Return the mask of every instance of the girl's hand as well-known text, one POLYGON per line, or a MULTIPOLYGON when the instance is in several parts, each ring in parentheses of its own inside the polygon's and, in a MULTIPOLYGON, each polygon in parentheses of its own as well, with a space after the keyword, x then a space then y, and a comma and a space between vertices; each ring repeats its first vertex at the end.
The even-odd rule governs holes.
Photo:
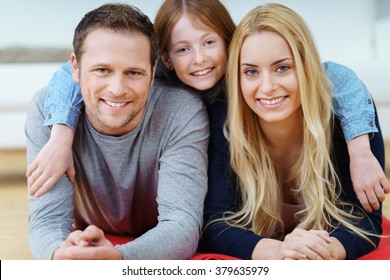
POLYGON ((54 125, 53 127, 51 136, 49 140, 26 171, 26 176, 29 177, 28 184, 29 194, 38 197, 42 195, 48 191, 64 174, 66 172, 71 182, 73 182, 75 177, 75 172, 73 160, 72 149, 74 134, 72 129, 64 125, 54 125))
POLYGON ((371 152, 369 140, 367 134, 356 137, 347 144, 350 157, 350 165, 351 179, 353 183, 354 190, 361 204, 367 212, 372 212, 373 210, 379 210, 380 205, 385 199, 385 194, 390 193, 390 185, 383 170, 375 156, 371 152))

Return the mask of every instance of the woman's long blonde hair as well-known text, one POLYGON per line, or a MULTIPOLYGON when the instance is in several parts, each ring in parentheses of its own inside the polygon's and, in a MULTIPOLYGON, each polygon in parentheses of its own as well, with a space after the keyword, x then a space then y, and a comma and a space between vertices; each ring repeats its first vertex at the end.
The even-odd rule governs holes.
POLYGON ((280 210, 283 199, 276 173, 265 138, 258 123, 257 115, 251 110, 244 100, 240 86, 240 55, 242 44, 248 35, 265 30, 278 32, 289 45, 294 57, 296 71, 300 88, 301 104, 303 115, 303 142, 299 160, 293 165, 290 178, 297 183, 294 191, 298 203, 303 205, 303 210, 299 212, 301 219, 298 227, 305 229, 321 229, 329 231, 341 224, 367 240, 367 233, 353 225, 353 221, 358 218, 351 214, 351 207, 339 200, 339 181, 331 159, 331 138, 333 119, 331 97, 332 87, 323 69, 317 49, 310 33, 302 18, 289 8, 278 4, 268 4, 254 9, 245 16, 236 29, 230 47, 227 74, 228 96, 228 116, 225 128, 225 133, 230 143, 231 159, 231 164, 238 177, 241 190, 242 207, 236 212, 223 218, 233 226, 248 227, 256 233, 274 238, 282 238, 284 225, 280 214, 280 210))

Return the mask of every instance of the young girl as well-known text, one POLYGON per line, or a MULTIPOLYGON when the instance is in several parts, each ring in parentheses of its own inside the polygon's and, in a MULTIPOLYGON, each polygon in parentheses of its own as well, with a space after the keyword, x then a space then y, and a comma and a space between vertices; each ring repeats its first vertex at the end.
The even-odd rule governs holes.
MULTIPOLYGON (((155 29, 159 39, 159 48, 161 59, 158 66, 157 78, 164 78, 173 85, 190 88, 203 96, 207 105, 211 108, 211 104, 218 98, 225 99, 224 84, 224 77, 227 58, 227 52, 235 26, 226 8, 217 0, 167 0, 161 6, 156 16, 155 23, 155 29)), ((372 97, 365 87, 352 71, 345 67, 332 63, 324 63, 327 74, 334 84, 334 109, 341 121, 351 158, 351 172, 356 192, 362 204, 368 211, 379 208, 379 202, 384 201, 384 193, 390 191, 390 186, 378 162, 370 150, 368 133, 377 132, 374 122, 374 110, 372 97)), ((27 170, 26 175, 30 177, 28 182, 30 194, 40 196, 49 190, 53 185, 66 171, 71 181, 75 173, 71 150, 73 138, 73 131, 77 123, 78 117, 83 105, 78 84, 72 81, 70 64, 66 63, 53 76, 49 84, 49 96, 46 101, 45 106, 47 114, 45 125, 53 125, 52 134, 50 140, 27 170)))
MULTIPOLYGON (((245 16, 236 29, 231 45, 227 72, 228 104, 226 129, 227 143, 221 130, 226 116, 226 103, 215 101, 215 109, 210 116, 211 129, 216 133, 210 137, 210 158, 209 187, 205 208, 207 226, 203 235, 205 247, 210 251, 247 259, 355 259, 373 250, 378 243, 381 232, 381 211, 366 212, 361 209, 354 193, 349 172, 349 156, 339 121, 334 119, 331 102, 332 86, 326 75, 310 33, 302 19, 293 11, 279 4, 271 4, 255 8, 245 16)), ((384 147, 380 131, 370 139, 371 149, 384 167, 384 147)))

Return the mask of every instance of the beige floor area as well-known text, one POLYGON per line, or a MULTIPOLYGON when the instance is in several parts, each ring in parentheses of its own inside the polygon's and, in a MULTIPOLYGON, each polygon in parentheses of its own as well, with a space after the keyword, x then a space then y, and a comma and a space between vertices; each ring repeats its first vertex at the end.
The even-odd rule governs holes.
POLYGON ((16 181, 12 182, 12 181, 0 183, 0 221, 1 226, 0 231, 0 259, 4 260, 8 259, 27 260, 32 258, 28 243, 28 207, 25 183, 16 181))
MULTIPOLYGON (((26 260, 33 259, 28 244, 28 208, 26 186, 26 181, 24 177, 25 163, 25 152, 22 150, 0 151, 0 260, 26 260)), ((390 195, 388 195, 383 206, 383 212, 386 217, 390 218, 390 195)))
POLYGON ((27 260, 33 258, 30 251, 28 243, 28 205, 27 198, 26 179, 24 175, 26 168, 26 157, 24 149, 17 149, 13 150, 0 150, 0 259, 4 260, 7 259, 27 260))

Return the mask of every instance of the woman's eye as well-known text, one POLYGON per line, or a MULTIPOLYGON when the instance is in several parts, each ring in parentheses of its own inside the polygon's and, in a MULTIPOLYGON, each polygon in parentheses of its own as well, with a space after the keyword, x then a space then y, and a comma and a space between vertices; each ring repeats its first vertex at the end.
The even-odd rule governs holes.
POLYGON ((290 67, 286 65, 281 65, 283 66, 279 66, 276 70, 278 72, 282 73, 288 70, 289 68, 290 70, 290 67))
POLYGON ((245 74, 249 76, 253 76, 257 74, 257 71, 254 69, 246 69, 244 72, 245 74))

